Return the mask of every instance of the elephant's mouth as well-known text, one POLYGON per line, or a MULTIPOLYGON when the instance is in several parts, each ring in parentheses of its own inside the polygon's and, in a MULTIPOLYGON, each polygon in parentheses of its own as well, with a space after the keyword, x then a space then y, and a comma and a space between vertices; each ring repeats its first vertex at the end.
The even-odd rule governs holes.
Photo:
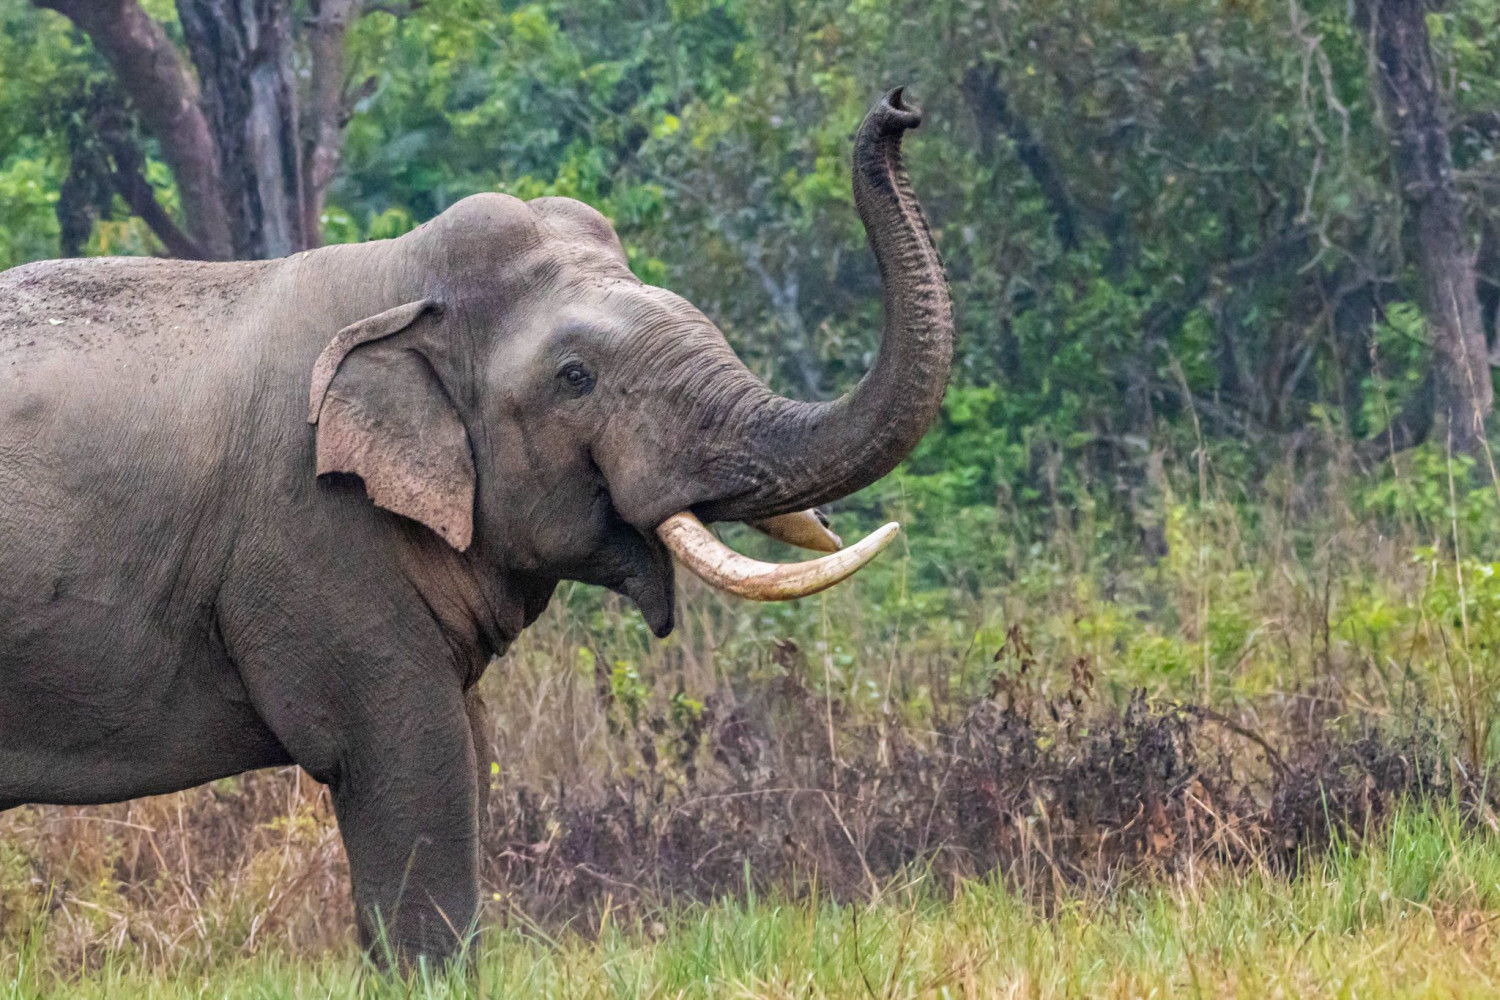
POLYGON ((675 582, 672 556, 663 542, 650 533, 641 532, 624 520, 609 502, 607 495, 602 497, 606 526, 602 550, 589 560, 588 569, 577 574, 564 574, 584 582, 599 584, 631 600, 637 607, 654 635, 662 639, 671 633, 675 624, 675 582))
POLYGON ((658 540, 644 536, 630 529, 650 552, 650 562, 638 572, 624 577, 614 589, 631 600, 637 607, 656 638, 664 638, 672 632, 675 626, 675 580, 671 555, 658 540))

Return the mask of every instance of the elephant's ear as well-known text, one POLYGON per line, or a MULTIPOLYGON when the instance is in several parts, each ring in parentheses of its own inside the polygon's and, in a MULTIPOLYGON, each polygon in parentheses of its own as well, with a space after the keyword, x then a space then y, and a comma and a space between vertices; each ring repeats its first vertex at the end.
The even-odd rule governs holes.
POLYGON ((426 525, 461 552, 472 540, 476 475, 469 438, 451 399, 418 343, 400 343, 388 339, 413 327, 425 316, 442 313, 441 307, 428 299, 393 308, 340 330, 314 364, 308 422, 318 424, 316 474, 351 473, 360 477, 371 500, 377 505, 426 525))

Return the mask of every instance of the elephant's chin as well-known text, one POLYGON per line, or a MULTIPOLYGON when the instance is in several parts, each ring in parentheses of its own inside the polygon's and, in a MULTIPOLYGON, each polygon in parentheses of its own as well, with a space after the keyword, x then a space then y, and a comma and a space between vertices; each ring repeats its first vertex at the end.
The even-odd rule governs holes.
POLYGON ((603 571, 593 579, 580 578, 586 582, 599 583, 631 600, 641 612, 648 626, 656 637, 665 638, 675 628, 675 596, 674 563, 670 553, 658 538, 644 535, 617 518, 604 548, 593 567, 603 571))
POLYGON ((658 638, 666 638, 675 628, 675 599, 672 567, 669 562, 664 573, 657 572, 628 577, 613 589, 627 597, 637 606, 651 631, 658 638))

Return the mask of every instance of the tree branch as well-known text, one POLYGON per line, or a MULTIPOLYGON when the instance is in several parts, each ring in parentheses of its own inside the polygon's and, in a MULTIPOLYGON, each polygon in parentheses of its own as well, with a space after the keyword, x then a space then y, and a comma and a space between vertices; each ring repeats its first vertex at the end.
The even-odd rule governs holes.
POLYGON ((1374 465, 1425 441, 1432 429, 1436 412, 1436 392, 1434 368, 1430 366, 1425 373, 1421 383, 1399 412, 1393 415, 1386 428, 1358 443, 1355 449, 1357 457, 1368 464, 1374 465))
POLYGON ((405 3, 367 2, 362 5, 361 13, 371 13, 380 12, 385 13, 399 20, 411 15, 424 7, 424 0, 409 0, 405 3))
POLYGON ((1017 156, 1032 175, 1053 213, 1057 235, 1065 249, 1072 250, 1079 246, 1078 209, 1062 173, 1046 149, 1033 135, 1026 121, 1011 110, 1008 93, 1000 86, 997 69, 974 66, 965 73, 962 89, 980 126, 981 142, 991 148, 995 132, 1004 132, 1014 143, 1017 156))
POLYGON ((98 204, 101 200, 99 180, 95 171, 75 156, 71 159, 69 171, 60 187, 55 212, 59 227, 59 255, 66 258, 81 257, 99 216, 98 204))
POLYGON ((144 172, 145 163, 143 154, 133 143, 120 137, 105 136, 104 140, 114 164, 111 179, 113 186, 133 212, 146 222, 172 256, 185 259, 202 259, 206 257, 202 247, 179 228, 157 199, 155 193, 144 172))
POLYGON ((1500 219, 1486 206, 1481 206, 1482 215, 1480 244, 1475 262, 1476 287, 1486 339, 1489 346, 1489 362, 1492 367, 1500 366, 1500 219))
POLYGON ((1482 140, 1493 142, 1500 139, 1500 110, 1490 110, 1469 115, 1454 123, 1453 133, 1468 133, 1482 140))
POLYGON ((193 235, 185 245, 197 246, 199 257, 230 258, 231 242, 215 143, 201 108, 197 82, 164 30, 144 12, 136 0, 33 0, 39 6, 49 8, 69 18, 88 37, 113 68, 117 80, 141 114, 143 122, 161 144, 163 156, 177 180, 187 224, 193 235))

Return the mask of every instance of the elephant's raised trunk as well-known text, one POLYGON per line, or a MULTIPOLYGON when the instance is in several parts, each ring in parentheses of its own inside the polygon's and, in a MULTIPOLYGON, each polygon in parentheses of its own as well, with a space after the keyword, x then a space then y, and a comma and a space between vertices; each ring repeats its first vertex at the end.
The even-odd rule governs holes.
POLYGON ((831 403, 807 403, 774 396, 766 397, 729 436, 735 440, 737 454, 725 456, 721 467, 737 467, 745 477, 724 497, 698 505, 697 512, 708 520, 752 520, 815 506, 851 494, 883 477, 910 453, 938 415, 947 383, 953 352, 953 316, 946 280, 928 225, 902 164, 900 145, 903 134, 921 123, 920 112, 903 104, 900 88, 887 95, 865 118, 855 140, 853 177, 855 202, 877 260, 884 289, 885 326, 878 359, 853 392, 831 403))

